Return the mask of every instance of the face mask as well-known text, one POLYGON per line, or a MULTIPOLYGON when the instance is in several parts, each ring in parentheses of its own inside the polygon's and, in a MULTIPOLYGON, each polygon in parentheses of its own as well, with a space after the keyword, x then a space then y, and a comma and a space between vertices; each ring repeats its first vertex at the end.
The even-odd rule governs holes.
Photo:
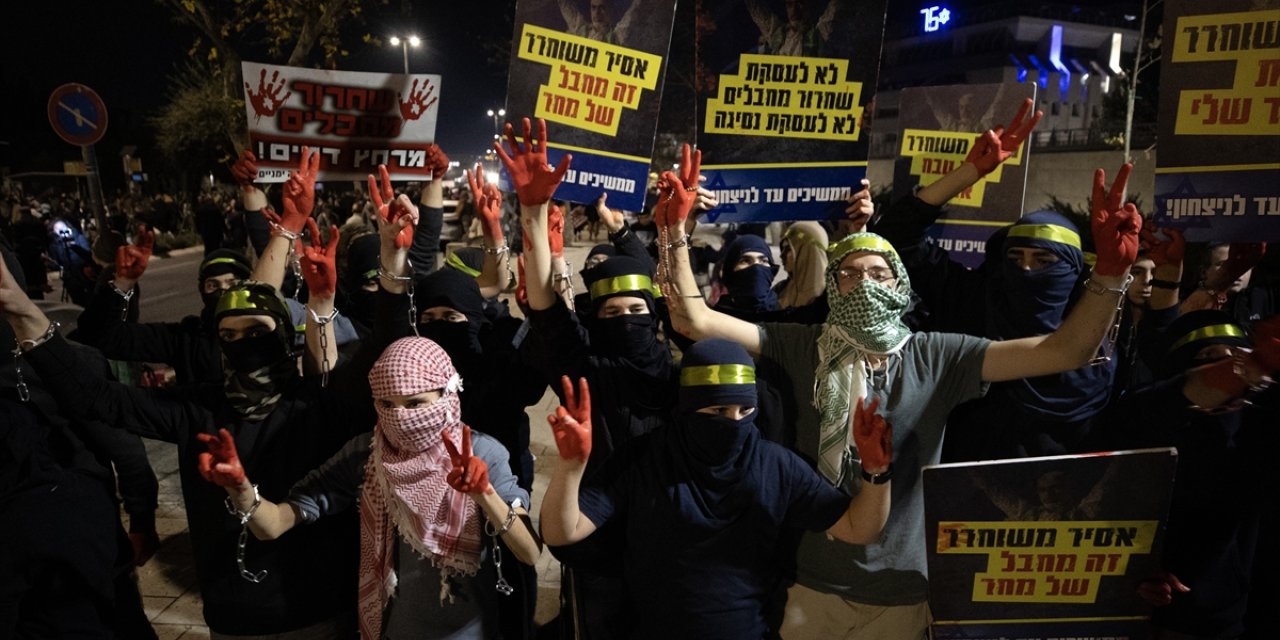
POLYGON ((1002 266, 1003 281, 998 285, 1001 299, 990 307, 997 330, 1001 332, 999 337, 1008 339, 1039 335, 1056 330, 1065 316, 1067 306, 1077 281, 1078 275, 1069 260, 1062 260, 1038 269, 1024 270, 1007 258, 1002 266))
POLYGON ((737 420, 710 414, 695 412, 684 416, 682 421, 690 456, 695 460, 709 466, 717 466, 730 461, 737 456, 751 434, 756 428, 754 424, 755 412, 737 420))
POLYGON ((757 264, 746 268, 726 273, 723 279, 723 283, 727 289, 733 306, 739 308, 756 311, 763 311, 777 308, 777 298, 771 288, 773 279, 776 274, 776 267, 757 264))
POLYGON ((649 314, 630 314, 604 319, 595 319, 590 329, 591 346, 605 356, 632 359, 649 359, 655 347, 660 347, 657 342, 653 316, 649 314))
POLYGON ((366 291, 360 288, 356 288, 347 294, 347 308, 342 310, 343 314, 367 327, 372 327, 375 317, 375 292, 366 291))
POLYGON ((232 342, 220 341, 220 348, 230 368, 237 372, 244 373, 257 372, 292 358, 292 351, 278 332, 274 331, 267 334, 255 337, 246 337, 232 342))
POLYGON ((435 320, 419 325, 419 332, 421 336, 427 338, 440 345, 456 364, 473 358, 481 353, 471 322, 453 322, 445 320, 435 320))
POLYGON ((424 451, 440 443, 443 429, 460 421, 459 396, 455 393, 447 393, 428 406, 411 408, 375 406, 379 418, 377 427, 386 437, 389 443, 402 452, 419 452, 424 451))
POLYGON ((833 296, 830 301, 830 312, 826 323, 837 325, 861 346, 875 352, 887 352, 899 345, 910 332, 900 319, 909 306, 910 296, 906 293, 877 282, 863 279, 847 293, 833 296))

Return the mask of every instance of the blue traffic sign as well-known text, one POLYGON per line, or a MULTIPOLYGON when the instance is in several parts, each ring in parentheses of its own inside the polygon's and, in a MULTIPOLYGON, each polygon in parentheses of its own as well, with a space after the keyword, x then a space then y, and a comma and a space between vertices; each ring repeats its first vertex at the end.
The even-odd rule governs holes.
POLYGON ((57 88, 50 97, 47 108, 50 122, 55 132, 65 141, 74 145, 92 145, 101 139, 107 129, 107 110, 101 98, 90 88, 78 83, 68 83, 57 88))

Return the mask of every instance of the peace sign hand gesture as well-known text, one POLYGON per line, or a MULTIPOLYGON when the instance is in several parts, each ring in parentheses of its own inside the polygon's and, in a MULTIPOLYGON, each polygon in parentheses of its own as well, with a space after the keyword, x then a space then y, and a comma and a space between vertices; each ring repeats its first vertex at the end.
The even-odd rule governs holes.
POLYGON ((457 491, 470 495, 490 494, 494 492, 490 484, 487 465, 483 460, 473 455, 472 446, 471 430, 469 426, 463 425, 461 449, 455 445, 447 431, 443 435, 443 441, 450 456, 452 468, 447 477, 448 484, 457 491))

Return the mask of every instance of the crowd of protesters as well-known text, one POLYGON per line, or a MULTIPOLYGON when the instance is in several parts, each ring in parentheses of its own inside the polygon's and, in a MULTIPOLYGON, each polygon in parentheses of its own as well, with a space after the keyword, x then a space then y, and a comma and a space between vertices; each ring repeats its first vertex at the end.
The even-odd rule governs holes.
POLYGON ((852 186, 844 220, 788 224, 776 255, 760 227, 737 226, 715 247, 693 237, 699 213, 719 204, 699 182, 700 153, 685 146, 681 163, 652 184, 645 211, 625 214, 606 205, 552 200, 572 157, 548 166, 543 122, 510 124, 498 152, 515 193, 503 195, 476 166, 458 200, 480 244, 438 259, 449 158, 433 147, 425 181, 397 190, 383 168, 364 193, 317 190, 318 154, 307 151, 287 182, 268 196, 248 151, 235 163, 236 197, 202 196, 189 209, 205 249, 195 284, 203 304, 179 323, 141 323, 138 308, 155 240, 183 210, 114 202, 122 237, 112 265, 94 261, 85 218, 73 200, 13 202, 0 277, 0 631, 7 637, 153 638, 131 571, 155 552, 155 484, 138 437, 175 443, 204 616, 214 638, 926 638, 930 619, 921 467, 935 463, 1172 446, 1181 453, 1159 572, 1133 586, 1132 597, 1149 605, 1158 639, 1264 637, 1278 592, 1264 570, 1276 529, 1277 390, 1269 384, 1280 367, 1277 260, 1261 244, 1191 245, 1176 230, 1154 229, 1124 196, 1130 166, 1094 176, 1088 229, 1052 210, 1029 212, 988 239, 984 264, 964 269, 926 235, 947 202, 1013 155, 1041 118, 1028 101, 1008 126, 978 134, 964 164, 911 196, 877 209, 867 183, 852 186), (51 258, 71 288, 69 253, 79 257, 81 317, 66 337, 38 306, 51 258), (546 546, 565 566, 559 617, 535 629, 536 561, 546 546), (530 429, 551 429, 559 454, 541 505, 534 504, 530 429), (118 380, 110 361, 165 363, 177 382, 161 388, 118 380), (608 234, 580 266, 581 292, 564 257, 565 237, 608 234), (525 413, 550 387, 562 402, 545 426, 525 413), (115 507, 118 490, 130 521, 126 532, 115 507))

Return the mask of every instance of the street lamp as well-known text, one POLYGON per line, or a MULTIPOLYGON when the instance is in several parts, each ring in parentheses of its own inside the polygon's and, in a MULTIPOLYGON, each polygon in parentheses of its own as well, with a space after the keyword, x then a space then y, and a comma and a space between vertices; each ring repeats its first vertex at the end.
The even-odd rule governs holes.
POLYGON ((505 109, 501 109, 495 110, 491 109, 487 110, 487 115, 492 118, 493 122, 495 139, 498 139, 500 131, 500 121, 505 115, 505 109))
POLYGON ((408 47, 418 48, 421 44, 421 39, 414 35, 412 35, 407 38, 401 38, 397 36, 390 36, 389 43, 393 46, 401 46, 403 54, 404 74, 409 74, 408 51, 408 47))

